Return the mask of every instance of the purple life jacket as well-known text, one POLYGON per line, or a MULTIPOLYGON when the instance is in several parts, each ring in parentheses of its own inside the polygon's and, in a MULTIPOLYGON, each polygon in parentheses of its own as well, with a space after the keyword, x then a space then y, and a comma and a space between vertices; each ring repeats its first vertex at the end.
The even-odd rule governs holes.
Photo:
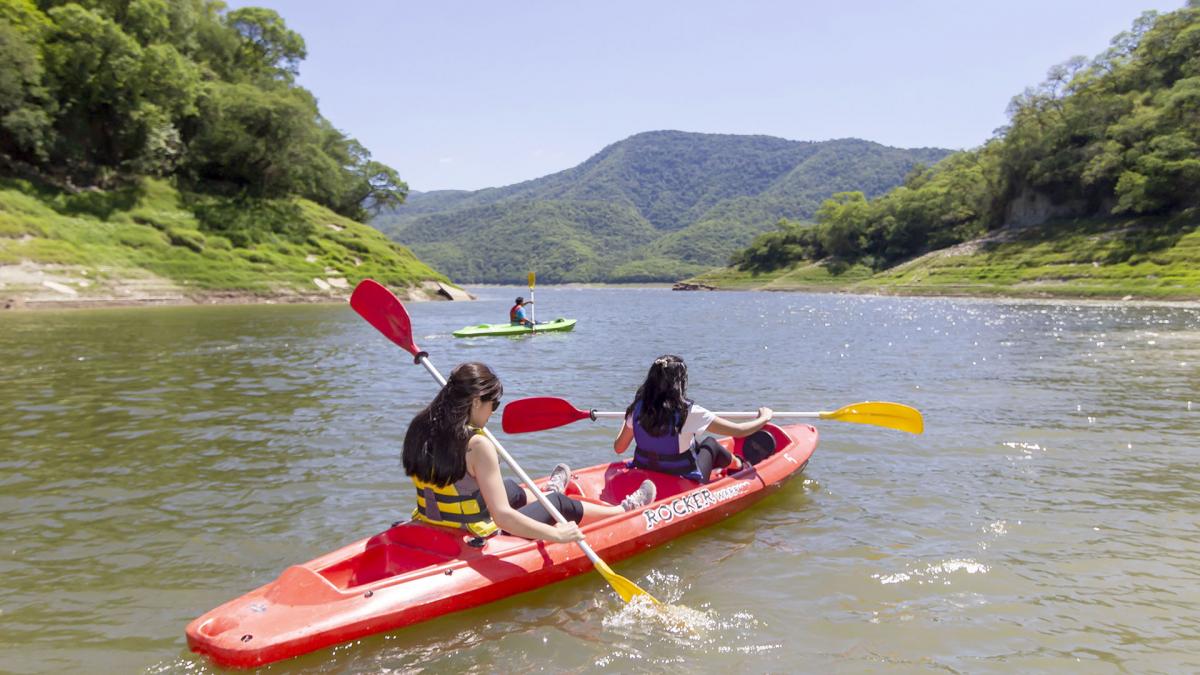
POLYGON ((647 469, 664 473, 692 478, 699 480, 700 476, 696 461, 694 446, 683 452, 679 451, 679 434, 674 432, 679 423, 678 412, 674 416, 671 433, 664 436, 653 436, 641 426, 639 419, 642 407, 642 400, 637 400, 632 411, 632 425, 635 443, 635 451, 631 466, 638 468, 647 469))

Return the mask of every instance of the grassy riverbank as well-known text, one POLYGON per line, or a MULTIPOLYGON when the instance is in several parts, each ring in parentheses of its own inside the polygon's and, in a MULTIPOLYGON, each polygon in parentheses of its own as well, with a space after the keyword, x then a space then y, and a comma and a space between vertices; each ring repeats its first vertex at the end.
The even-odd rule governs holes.
POLYGON ((140 304, 182 304, 198 302, 328 301, 345 297, 355 282, 370 276, 415 299, 434 297, 449 280, 371 227, 346 218, 308 200, 240 202, 183 194, 164 181, 145 180, 138 187, 118 192, 86 192, 70 194, 40 190, 19 180, 0 183, 0 307, 52 307, 140 304), (265 235, 262 220, 270 221, 265 235))
POLYGON ((688 280, 725 289, 873 292, 885 294, 1097 298, 1200 299, 1200 215, 1193 212, 1168 220, 1055 221, 1034 227, 1002 230, 988 237, 940 250, 878 273, 863 265, 841 266, 829 262, 807 263, 759 275, 727 267, 688 280))

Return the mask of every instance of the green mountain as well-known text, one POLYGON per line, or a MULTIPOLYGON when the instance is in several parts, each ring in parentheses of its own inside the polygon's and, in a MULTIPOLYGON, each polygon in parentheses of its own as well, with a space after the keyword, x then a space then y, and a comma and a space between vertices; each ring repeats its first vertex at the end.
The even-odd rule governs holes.
POLYGON ((412 192, 405 204, 377 217, 371 224, 410 248, 423 260, 460 282, 520 282, 531 269, 545 282, 628 281, 672 281, 727 262, 730 255, 783 218, 810 219, 822 201, 835 192, 854 190, 877 196, 898 185, 916 165, 935 163, 950 152, 937 148, 899 149, 857 139, 805 142, 769 137, 658 131, 639 134, 609 146, 575 168, 510 186, 473 191, 412 192))

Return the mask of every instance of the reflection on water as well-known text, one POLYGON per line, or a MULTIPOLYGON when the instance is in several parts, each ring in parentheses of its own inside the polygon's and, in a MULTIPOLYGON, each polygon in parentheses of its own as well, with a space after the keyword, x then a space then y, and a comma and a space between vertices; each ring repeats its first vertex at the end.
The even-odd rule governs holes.
MULTIPOLYGON (((454 340, 452 330, 502 316, 517 288, 483 288, 480 302, 411 305, 417 341, 443 371, 464 360, 488 361, 504 380, 507 397, 558 395, 583 408, 624 409, 654 356, 671 351, 688 359, 692 398, 713 409, 831 410, 859 400, 894 400, 922 409, 928 429, 921 437, 860 425, 823 423, 821 444, 805 474, 742 515, 619 564, 617 570, 673 604, 665 613, 624 605, 594 573, 438 620, 271 666, 263 672, 715 671, 876 671, 886 669, 1184 672, 1200 670, 1200 423, 1200 312, 1193 306, 1014 302, 552 287, 538 290, 543 311, 581 319, 576 332, 517 339, 454 340)), ((194 616, 271 579, 286 567, 377 531, 412 509, 398 457, 406 422, 436 391, 423 369, 343 306, 127 309, 0 316, 0 662, 10 672, 211 672, 211 665, 185 652, 183 628, 194 616)), ((501 439, 531 473, 544 473, 559 460, 580 467, 608 460, 615 425, 585 420, 563 428, 501 439)))

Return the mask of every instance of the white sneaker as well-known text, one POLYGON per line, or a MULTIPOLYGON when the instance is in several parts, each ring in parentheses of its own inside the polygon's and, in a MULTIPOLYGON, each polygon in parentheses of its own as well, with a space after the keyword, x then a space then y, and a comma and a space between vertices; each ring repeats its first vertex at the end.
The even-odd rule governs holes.
POLYGON ((564 492, 570 478, 571 470, 565 463, 560 463, 555 466, 550 475, 549 479, 542 490, 547 493, 556 492, 564 492))
POLYGON ((653 502, 656 496, 656 486, 651 480, 645 480, 638 489, 624 498, 620 504, 625 511, 630 511, 647 505, 653 502))

